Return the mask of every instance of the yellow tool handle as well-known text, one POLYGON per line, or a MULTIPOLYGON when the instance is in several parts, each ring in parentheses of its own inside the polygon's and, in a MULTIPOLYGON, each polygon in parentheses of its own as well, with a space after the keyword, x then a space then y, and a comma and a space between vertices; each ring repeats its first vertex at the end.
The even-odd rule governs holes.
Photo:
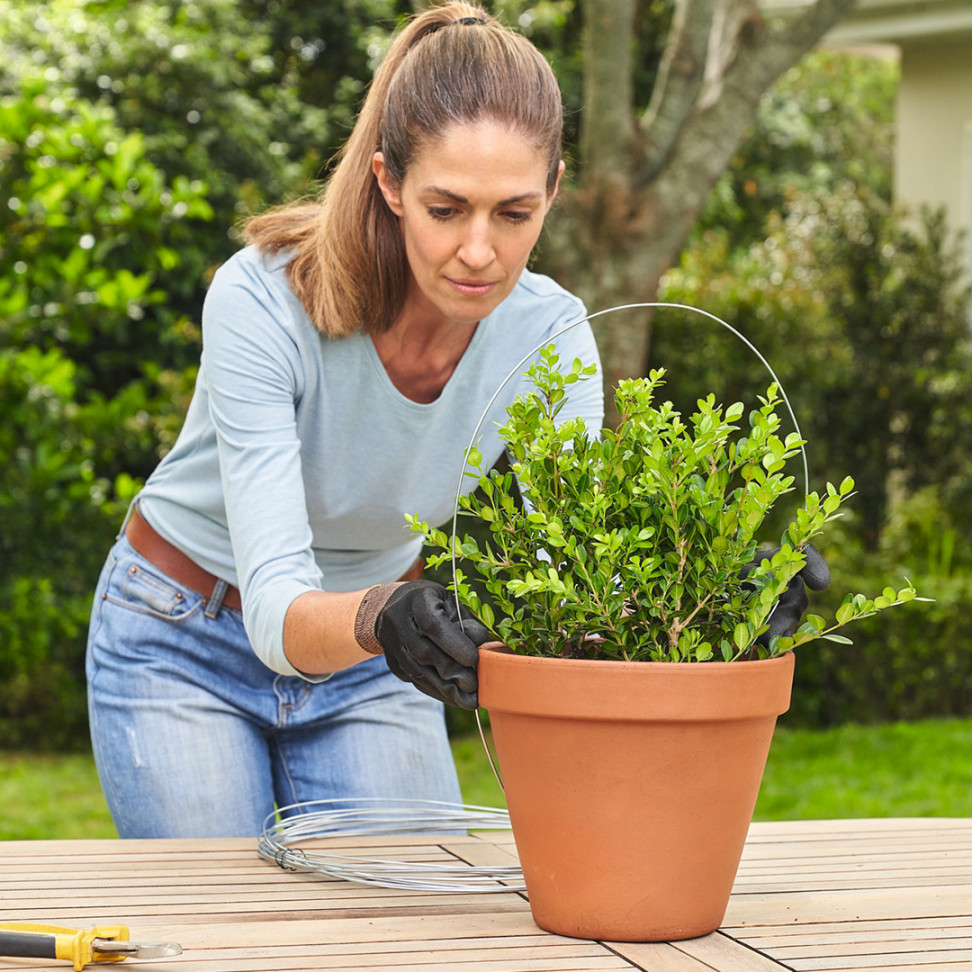
POLYGON ((38 957, 50 957, 72 961, 76 972, 81 972, 85 965, 95 962, 122 961, 126 955, 99 951, 93 944, 96 939, 111 941, 129 941, 129 929, 124 926, 98 926, 89 930, 41 924, 15 922, 11 923, 0 923, 0 931, 12 932, 14 936, 3 936, 0 954, 24 956, 23 952, 10 950, 18 947, 18 938, 22 947, 40 948, 40 951, 31 951, 26 954, 38 957))

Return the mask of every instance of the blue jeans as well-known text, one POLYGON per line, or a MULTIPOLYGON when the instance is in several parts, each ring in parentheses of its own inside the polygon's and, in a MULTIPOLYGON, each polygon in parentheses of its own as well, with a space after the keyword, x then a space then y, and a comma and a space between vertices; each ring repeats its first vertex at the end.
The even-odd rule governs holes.
POLYGON ((109 555, 95 595, 88 641, 87 670, 91 736, 101 784, 121 837, 185 837, 256 836, 274 807, 327 798, 392 797, 460 802, 459 787, 445 727, 443 706, 392 675, 382 657, 377 656, 317 684, 274 673, 255 657, 238 611, 222 606, 215 617, 206 617, 204 599, 148 563, 121 535, 109 555))

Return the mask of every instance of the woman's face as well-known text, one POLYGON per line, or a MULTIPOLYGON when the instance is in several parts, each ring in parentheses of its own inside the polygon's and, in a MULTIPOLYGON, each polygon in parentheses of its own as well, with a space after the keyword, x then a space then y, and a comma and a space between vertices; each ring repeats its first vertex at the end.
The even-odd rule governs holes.
POLYGON ((428 316, 429 321, 474 324, 488 315, 512 290, 528 260, 556 192, 547 193, 548 160, 529 140, 492 121, 451 126, 442 138, 423 145, 399 185, 390 180, 382 153, 375 153, 373 168, 387 205, 399 218, 413 280, 405 310, 428 316))

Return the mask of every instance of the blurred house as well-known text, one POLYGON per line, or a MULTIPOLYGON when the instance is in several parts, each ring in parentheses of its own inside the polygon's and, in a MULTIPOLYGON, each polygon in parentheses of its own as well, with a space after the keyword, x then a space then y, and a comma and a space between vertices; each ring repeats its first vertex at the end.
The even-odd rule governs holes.
POLYGON ((823 41, 830 46, 894 45, 901 54, 901 79, 897 108, 897 134, 894 181, 896 198, 904 203, 945 206, 950 227, 965 234, 964 248, 967 277, 972 282, 972 0, 858 0, 857 6, 823 41))

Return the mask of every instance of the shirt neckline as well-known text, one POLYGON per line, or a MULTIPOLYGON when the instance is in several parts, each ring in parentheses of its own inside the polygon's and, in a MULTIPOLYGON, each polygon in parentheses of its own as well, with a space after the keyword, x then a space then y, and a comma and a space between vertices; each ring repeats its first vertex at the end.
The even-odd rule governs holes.
POLYGON ((368 356, 383 388, 398 402, 414 410, 430 411, 440 406, 442 402, 451 396, 451 390, 461 382, 463 373, 468 367, 467 363, 482 342, 492 313, 475 324, 475 332, 438 397, 432 402, 424 403, 415 401, 404 394, 395 386, 388 374, 374 344, 370 334, 363 335, 368 356))

